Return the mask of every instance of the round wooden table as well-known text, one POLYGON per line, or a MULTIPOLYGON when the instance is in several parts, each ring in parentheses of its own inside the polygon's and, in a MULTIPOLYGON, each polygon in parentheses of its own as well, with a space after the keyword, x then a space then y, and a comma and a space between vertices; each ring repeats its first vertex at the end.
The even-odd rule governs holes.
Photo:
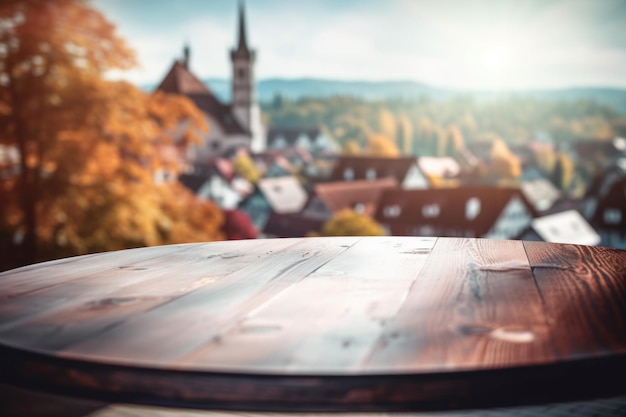
POLYGON ((450 238, 391 237, 343 237, 234 241, 153 247, 69 258, 20 268, 0 274, 0 362, 3 381, 20 386, 112 401, 223 409, 300 411, 427 410, 540 403, 626 394, 626 252, 607 248, 514 241, 450 238))

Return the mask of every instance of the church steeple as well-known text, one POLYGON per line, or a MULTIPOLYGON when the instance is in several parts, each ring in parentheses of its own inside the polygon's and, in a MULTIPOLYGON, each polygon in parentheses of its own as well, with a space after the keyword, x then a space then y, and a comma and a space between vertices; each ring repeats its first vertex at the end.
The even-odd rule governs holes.
POLYGON ((238 41, 236 49, 232 50, 231 55, 232 59, 237 58, 254 59, 254 52, 248 48, 246 35, 245 12, 243 3, 240 0, 238 14, 239 12, 238 27, 238 41))
POLYGON ((181 60, 181 62, 185 69, 189 70, 190 54, 190 47, 187 41, 184 45, 183 50, 183 57, 181 60))
POLYGON ((232 82, 232 98, 231 109, 240 124, 248 130, 251 140, 251 148, 255 151, 260 151, 264 149, 265 134, 261 119, 260 110, 257 100, 256 93, 256 85, 254 75, 254 65, 256 56, 255 51, 250 49, 247 44, 245 15, 243 2, 240 2, 238 10, 237 47, 231 50, 231 58, 233 71, 232 82))

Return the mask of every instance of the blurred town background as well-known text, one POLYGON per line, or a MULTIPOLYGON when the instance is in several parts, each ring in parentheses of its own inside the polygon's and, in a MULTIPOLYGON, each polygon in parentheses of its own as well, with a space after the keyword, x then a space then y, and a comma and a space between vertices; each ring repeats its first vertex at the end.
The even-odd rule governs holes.
POLYGON ((451 236, 536 240, 626 248, 626 42, 623 33, 626 5, 623 1, 383 1, 365 0, 293 2, 275 0, 221 1, 212 0, 160 1, 4 0, 0 6, 0 270, 59 257, 145 246, 210 240, 349 235, 451 236))

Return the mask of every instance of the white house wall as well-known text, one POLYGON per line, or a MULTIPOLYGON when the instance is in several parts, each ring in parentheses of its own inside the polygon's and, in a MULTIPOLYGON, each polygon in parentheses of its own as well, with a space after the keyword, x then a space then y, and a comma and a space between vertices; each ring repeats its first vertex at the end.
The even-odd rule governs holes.
POLYGON ((511 199, 495 222, 494 225, 485 237, 495 239, 510 239, 520 234, 523 230, 527 228, 530 223, 532 218, 527 208, 517 196, 511 199))
POLYGON ((407 189, 425 189, 429 188, 429 184, 428 180, 417 166, 414 164, 409 168, 402 184, 402 188, 407 189))

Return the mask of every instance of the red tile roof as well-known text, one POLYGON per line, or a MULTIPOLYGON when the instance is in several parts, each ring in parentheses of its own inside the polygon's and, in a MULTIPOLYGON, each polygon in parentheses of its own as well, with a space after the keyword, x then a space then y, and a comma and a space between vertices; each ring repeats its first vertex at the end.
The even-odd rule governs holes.
POLYGON ((309 218, 303 216, 299 214, 279 214, 272 212, 269 217, 264 229, 264 233, 271 236, 288 238, 291 237, 304 237, 310 232, 318 232, 321 230, 324 223, 322 220, 309 218))
POLYGON ((459 235, 464 233, 478 237, 485 236, 490 230, 511 199, 517 197, 526 207, 531 215, 536 215, 531 206, 527 201, 519 189, 491 187, 461 187, 421 190, 388 190, 383 193, 375 218, 380 223, 389 225, 394 234, 410 234, 415 227, 429 226, 439 230, 453 231, 459 235), (468 202, 476 198, 478 209, 474 216, 468 216, 468 202))
POLYGON ((326 206, 330 211, 335 212, 345 209, 353 209, 357 205, 363 205, 365 210, 364 213, 373 216, 376 211, 380 198, 385 190, 396 189, 400 186, 395 178, 385 178, 380 180, 370 181, 363 180, 347 182, 343 181, 337 182, 320 183, 315 185, 314 190, 316 195, 326 206))
POLYGON ((331 181, 345 181, 344 175, 346 170, 351 169, 353 174, 353 180, 358 180, 367 179, 368 171, 375 172, 377 178, 387 178, 391 177, 395 178, 397 182, 401 184, 404 180, 411 167, 416 164, 415 158, 409 157, 390 158, 380 157, 361 157, 341 156, 336 162, 331 177, 331 181))
POLYGON ((249 134, 249 132, 240 125, 232 113, 230 107, 220 102, 207 87, 180 62, 176 61, 166 76, 156 90, 167 93, 184 95, 191 99, 199 109, 214 117, 226 134, 249 134))

